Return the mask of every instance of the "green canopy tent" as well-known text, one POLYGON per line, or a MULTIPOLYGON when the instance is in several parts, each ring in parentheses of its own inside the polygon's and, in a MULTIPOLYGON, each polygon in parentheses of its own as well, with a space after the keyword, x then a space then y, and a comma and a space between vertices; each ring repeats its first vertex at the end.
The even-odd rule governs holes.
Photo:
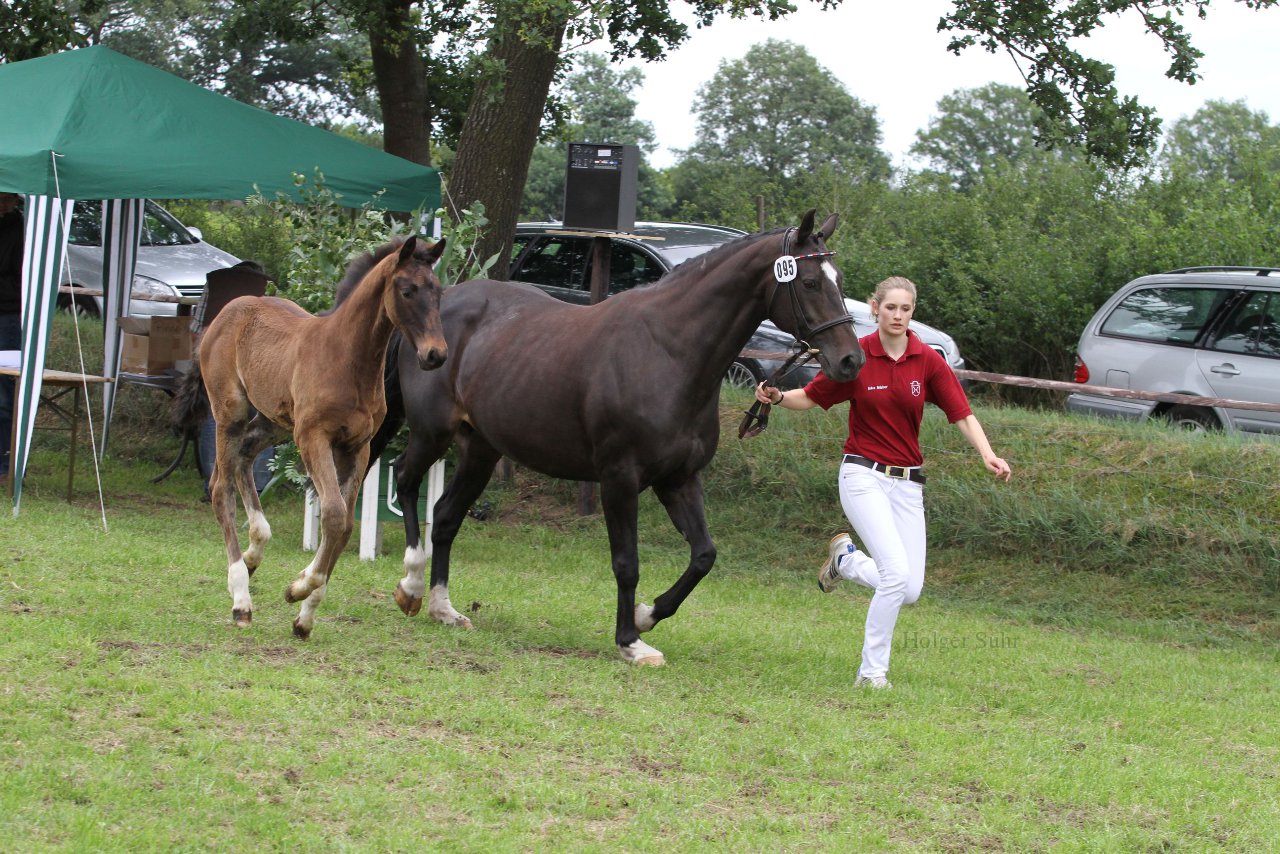
MULTIPOLYGON (((0 191, 26 194, 26 260, 24 270, 22 363, 15 408, 15 440, 11 460, 16 516, 35 417, 72 199, 109 200, 104 205, 104 281, 107 331, 104 374, 114 378, 119 362, 118 318, 127 312, 145 198, 243 199, 256 192, 299 198, 293 176, 321 171, 342 205, 359 208, 366 203, 392 211, 434 210, 440 203, 439 172, 342 137, 241 103, 100 46, 96 46, 0 66, 0 114, 10 118, 0 130, 0 191)), ((104 394, 104 419, 109 422, 113 393, 104 394)))

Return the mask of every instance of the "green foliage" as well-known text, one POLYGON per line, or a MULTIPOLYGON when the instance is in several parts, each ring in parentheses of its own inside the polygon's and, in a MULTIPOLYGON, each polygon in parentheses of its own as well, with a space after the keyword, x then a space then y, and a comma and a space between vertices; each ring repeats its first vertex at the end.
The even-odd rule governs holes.
POLYGON ((404 229, 399 223, 386 217, 374 207, 377 198, 366 201, 357 211, 340 206, 337 195, 325 185, 323 174, 317 169, 310 182, 302 175, 294 174, 294 182, 303 201, 300 205, 281 192, 275 200, 257 194, 248 199, 247 206, 279 221, 293 240, 293 245, 277 283, 271 292, 294 302, 312 313, 322 311, 332 306, 335 289, 353 258, 379 247, 404 229))
POLYGON ((444 286, 448 287, 467 280, 488 277, 490 270, 497 261, 497 254, 481 260, 477 253, 489 222, 484 213, 484 204, 477 202, 470 207, 462 209, 457 222, 450 222, 443 207, 435 211, 435 217, 444 225, 443 236, 446 240, 445 248, 435 268, 438 277, 444 286))
POLYGON ((699 88, 694 110, 698 119, 697 138, 685 156, 708 162, 726 162, 755 169, 772 180, 790 180, 825 165, 837 164, 843 172, 866 182, 888 177, 888 159, 878 147, 881 136, 875 108, 859 101, 799 44, 771 39, 749 48, 741 60, 723 61, 711 81, 699 88))

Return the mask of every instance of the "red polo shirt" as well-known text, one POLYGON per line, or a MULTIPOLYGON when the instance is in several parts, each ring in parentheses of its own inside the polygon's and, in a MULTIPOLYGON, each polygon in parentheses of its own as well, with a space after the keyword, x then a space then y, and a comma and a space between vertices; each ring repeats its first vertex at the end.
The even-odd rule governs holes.
POLYGON ((859 455, 887 465, 917 466, 923 463, 918 437, 925 402, 937 404, 952 423, 972 414, 967 398, 956 376, 940 355, 926 345, 912 332, 908 332, 908 346, 903 356, 896 361, 886 354, 877 331, 859 340, 867 360, 858 376, 852 381, 841 383, 833 381, 821 372, 804 389, 807 396, 825 410, 842 401, 850 401, 849 434, 844 445, 844 453, 859 455))

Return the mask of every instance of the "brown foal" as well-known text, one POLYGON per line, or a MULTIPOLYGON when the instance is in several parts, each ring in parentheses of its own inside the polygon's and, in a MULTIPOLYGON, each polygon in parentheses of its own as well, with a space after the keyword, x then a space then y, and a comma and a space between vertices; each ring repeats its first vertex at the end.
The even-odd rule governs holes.
POLYGON ((308 638, 334 566, 351 534, 358 488, 367 468, 370 439, 387 412, 382 369, 392 331, 398 329, 416 353, 419 368, 430 371, 444 363, 448 353, 439 316, 442 287, 432 268, 443 250, 444 240, 429 245, 412 237, 386 245, 351 264, 342 286, 359 277, 349 296, 329 314, 314 316, 290 301, 272 297, 241 297, 228 304, 211 323, 199 344, 198 365, 217 427, 216 464, 210 483, 211 503, 225 538, 233 619, 238 626, 249 626, 253 615, 248 579, 260 564, 271 533, 254 485, 251 466, 256 455, 275 441, 283 430, 291 432, 318 496, 322 535, 314 559, 284 591, 287 602, 303 602, 292 629, 298 638, 308 638), (249 547, 242 554, 237 531, 234 486, 243 501, 249 524, 249 547))

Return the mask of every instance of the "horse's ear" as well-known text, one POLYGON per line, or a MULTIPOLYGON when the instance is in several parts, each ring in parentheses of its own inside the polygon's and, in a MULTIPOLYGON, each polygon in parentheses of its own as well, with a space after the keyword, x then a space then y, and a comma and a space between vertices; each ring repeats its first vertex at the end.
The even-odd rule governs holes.
POLYGON ((444 249, 446 240, 442 237, 431 246, 427 251, 427 260, 433 265, 438 261, 441 256, 444 249))
POLYGON ((818 238, 829 238, 833 233, 838 221, 838 214, 833 212, 823 222, 818 232, 818 238))
POLYGON ((809 239, 813 231, 816 208, 807 211, 803 217, 796 236, 795 241, 796 245, 800 245, 809 239))
POLYGON ((416 235, 411 235, 404 242, 399 252, 398 263, 403 264, 412 258, 413 253, 416 246, 416 235))

